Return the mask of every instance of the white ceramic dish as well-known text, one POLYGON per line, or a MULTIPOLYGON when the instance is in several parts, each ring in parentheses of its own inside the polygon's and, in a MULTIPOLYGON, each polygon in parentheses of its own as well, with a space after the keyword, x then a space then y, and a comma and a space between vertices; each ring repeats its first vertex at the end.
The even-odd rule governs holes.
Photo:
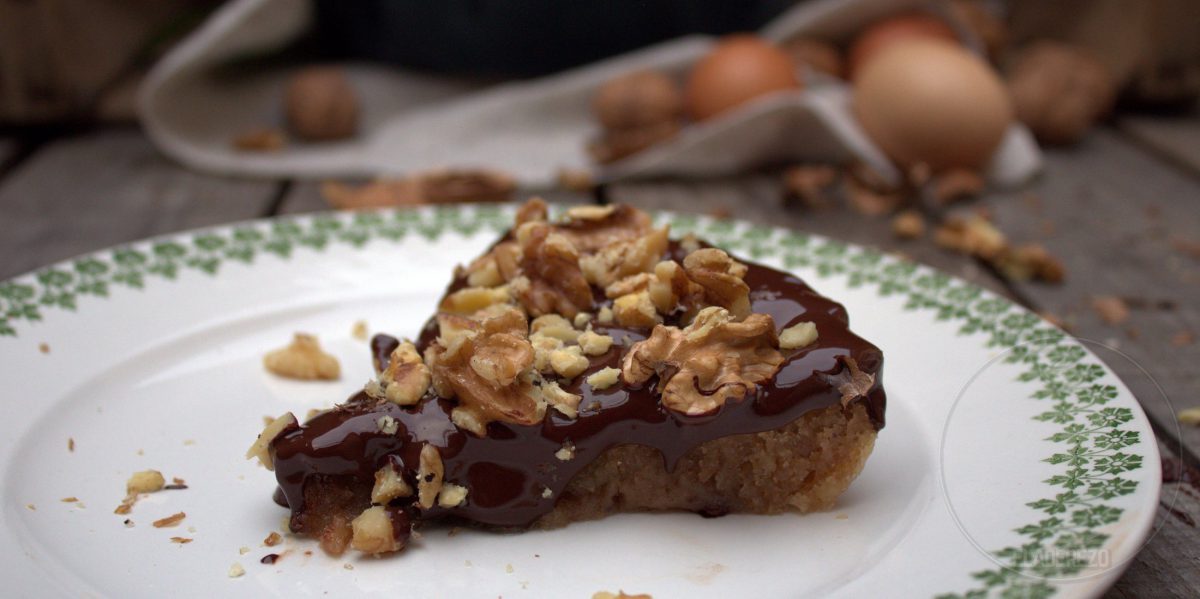
POLYGON ((1095 356, 1033 314, 944 274, 823 239, 736 223, 667 215, 677 233, 691 229, 745 257, 792 270, 847 306, 855 330, 885 350, 888 423, 866 468, 833 511, 802 516, 732 516, 709 520, 686 514, 620 515, 555 531, 506 534, 433 528, 404 553, 387 559, 329 558, 312 541, 290 537, 273 549, 261 544, 286 513, 270 501, 274 476, 241 457, 266 415, 326 406, 347 396, 371 376, 367 348, 350 334, 354 321, 367 320, 371 330, 413 335, 428 314, 455 264, 477 255, 511 219, 508 209, 469 206, 435 210, 329 215, 254 222, 152 240, 62 263, 0 285, 0 377, 7 416, 0 421, 3 497, 0 558, 5 596, 342 596, 372 594, 413 597, 588 597, 601 590, 651 593, 655 597, 921 596, 1028 591, 1030 596, 1089 597, 1102 593, 1142 544, 1150 528, 1160 488, 1158 455, 1149 425, 1132 395, 1095 356), (341 382, 303 383, 275 379, 261 369, 261 354, 286 342, 293 331, 313 331, 344 365, 341 382), (185 479, 189 489, 150 494, 133 508, 130 528, 114 513, 129 474, 148 467, 185 479), (183 510, 188 517, 175 528, 153 528, 151 521, 183 510), (284 554, 274 566, 258 563, 268 553, 284 554), (247 573, 233 580, 226 573, 237 562, 247 573))

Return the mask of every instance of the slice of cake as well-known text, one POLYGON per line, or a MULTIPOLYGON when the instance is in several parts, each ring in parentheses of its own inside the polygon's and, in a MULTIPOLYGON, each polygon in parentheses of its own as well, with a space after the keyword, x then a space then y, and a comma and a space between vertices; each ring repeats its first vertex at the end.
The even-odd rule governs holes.
POLYGON ((805 512, 830 508, 863 467, 883 422, 882 352, 849 331, 846 310, 787 273, 736 259, 693 238, 675 242, 645 214, 629 206, 576 207, 557 222, 548 221, 545 203, 534 199, 519 209, 514 229, 484 255, 457 271, 435 314, 413 342, 378 335, 372 342, 377 377, 345 403, 301 424, 289 413, 271 423, 250 450, 277 474, 277 502, 290 508, 292 531, 318 538, 326 551, 337 554, 349 547, 373 555, 403 549, 415 525, 438 519, 509 529, 556 527, 621 511, 684 510, 701 514, 805 512))

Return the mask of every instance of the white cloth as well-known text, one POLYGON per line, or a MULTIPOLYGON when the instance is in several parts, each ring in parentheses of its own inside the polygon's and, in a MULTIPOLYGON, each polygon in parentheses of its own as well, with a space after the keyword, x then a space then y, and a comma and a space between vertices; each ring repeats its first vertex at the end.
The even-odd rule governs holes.
MULTIPOLYGON (((713 44, 713 37, 688 36, 543 78, 488 86, 457 78, 417 74, 387 65, 343 64, 360 97, 363 109, 359 136, 344 141, 312 144, 296 143, 277 153, 236 151, 230 140, 249 129, 283 122, 281 100, 290 68, 236 76, 216 68, 236 57, 280 47, 311 25, 311 5, 305 0, 236 0, 226 5, 154 67, 140 91, 139 106, 144 128, 164 152, 192 168, 228 175, 310 178, 394 175, 440 167, 485 167, 504 170, 528 187, 549 187, 561 168, 592 169, 601 181, 664 175, 686 176, 734 173, 763 163, 830 162, 858 158, 893 180, 899 173, 861 130, 849 112, 850 89, 844 82, 812 75, 803 91, 770 96, 716 120, 688 125, 677 138, 600 169, 586 155, 586 142, 598 132, 589 102, 596 88, 613 76, 638 68, 654 68, 680 75, 713 44)), ((863 24, 891 12, 919 7, 942 12, 945 6, 933 0, 816 0, 795 6, 762 29, 761 34, 778 42, 807 32, 828 39, 844 38, 863 24)), ((1016 186, 1035 174, 1041 163, 1039 148, 1024 127, 1013 125, 987 171, 992 184, 1016 186)), ((964 30, 968 45, 975 44, 964 30)))

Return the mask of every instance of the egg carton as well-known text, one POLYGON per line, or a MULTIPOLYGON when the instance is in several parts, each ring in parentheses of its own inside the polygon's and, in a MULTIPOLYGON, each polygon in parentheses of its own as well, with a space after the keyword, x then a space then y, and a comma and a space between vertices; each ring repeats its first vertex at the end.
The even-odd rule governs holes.
MULTIPOLYGON (((847 82, 812 72, 803 73, 804 89, 765 96, 712 119, 684 126, 678 136, 603 167, 591 160, 585 147, 600 131, 589 105, 595 92, 606 80, 639 69, 658 69, 682 80, 693 63, 713 47, 715 37, 695 35, 679 38, 599 62, 536 79, 490 85, 454 77, 439 77, 376 64, 342 64, 363 105, 358 136, 337 142, 291 144, 277 153, 237 151, 230 140, 250 129, 283 123, 281 100, 288 77, 301 66, 263 70, 240 76, 229 76, 227 65, 246 55, 267 52, 294 39, 312 24, 311 4, 303 0, 237 0, 226 5, 156 65, 140 90, 139 111, 145 130, 164 152, 192 168, 229 175, 310 179, 391 176, 444 167, 484 167, 506 171, 526 187, 551 187, 561 169, 590 170, 599 183, 661 176, 698 177, 737 173, 772 164, 862 161, 888 180, 897 181, 902 174, 861 129, 851 113, 852 91, 847 82)), ((866 24, 895 12, 923 10, 949 16, 944 3, 930 0, 815 0, 792 7, 758 32, 776 43, 804 35, 843 41, 866 24)), ((1018 186, 1039 171, 1042 156, 1029 130, 1014 122, 984 172, 992 186, 1018 186)), ((956 27, 966 46, 979 53, 979 45, 967 29, 956 27)))

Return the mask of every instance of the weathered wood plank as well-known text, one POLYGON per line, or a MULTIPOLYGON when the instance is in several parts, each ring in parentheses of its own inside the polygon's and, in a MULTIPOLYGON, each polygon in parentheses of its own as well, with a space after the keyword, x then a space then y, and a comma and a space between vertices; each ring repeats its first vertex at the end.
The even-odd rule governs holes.
POLYGON ((92 250, 163 233, 264 215, 279 184, 268 181, 244 181, 225 179, 188 172, 161 156, 140 131, 131 128, 99 132, 53 142, 19 164, 0 184, 0 280, 48 263, 92 250))
POLYGON ((1200 520, 1200 472, 1182 466, 1172 448, 1160 441, 1159 448, 1163 456, 1164 484, 1151 536, 1122 576, 1105 595, 1105 599, 1138 599, 1147 597, 1180 598, 1196 597, 1200 592, 1200 535, 1196 525, 1200 520))
MULTIPOLYGON (((1111 131, 1097 130, 1077 149, 1047 152, 1046 174, 1028 190, 1007 194, 995 194, 984 199, 1000 229, 1021 240, 1040 240, 1065 263, 1068 279, 1060 286, 1018 282, 1014 288, 1038 308, 1059 315, 1077 336, 1112 346, 1129 358, 1107 350, 1101 356, 1131 388, 1161 431, 1176 431, 1175 410, 1200 406, 1200 342, 1187 340, 1186 335, 1200 336, 1200 256, 1186 244, 1200 244, 1200 182, 1146 154, 1111 131), (1105 323, 1092 307, 1092 299, 1102 294, 1124 298, 1132 312, 1127 322, 1117 325, 1105 323), (1158 385, 1175 407, 1163 401, 1158 385)), ((1186 427, 1181 434, 1191 459, 1200 453, 1200 428, 1186 427)))
MULTIPOLYGON (((290 186, 281 203, 278 212, 280 214, 296 214, 329 210, 332 209, 320 194, 320 184, 309 181, 298 181, 290 186)), ((549 202, 568 204, 588 203, 592 201, 590 196, 584 193, 558 189, 550 190, 529 190, 519 189, 514 194, 514 200, 523 202, 526 198, 537 195, 549 202)))
POLYGON ((1195 116, 1139 116, 1124 116, 1117 121, 1117 127, 1124 133, 1163 158, 1200 176, 1200 119, 1195 116))
POLYGON ((609 201, 630 203, 643 208, 714 215, 725 215, 762 225, 786 227, 904 255, 975 283, 998 293, 1008 294, 998 280, 971 259, 944 251, 925 241, 906 241, 897 239, 892 233, 889 219, 885 217, 866 217, 843 206, 832 206, 820 209, 805 209, 793 206, 784 207, 781 177, 770 175, 755 175, 746 177, 687 182, 642 182, 615 184, 608 191, 609 201))

